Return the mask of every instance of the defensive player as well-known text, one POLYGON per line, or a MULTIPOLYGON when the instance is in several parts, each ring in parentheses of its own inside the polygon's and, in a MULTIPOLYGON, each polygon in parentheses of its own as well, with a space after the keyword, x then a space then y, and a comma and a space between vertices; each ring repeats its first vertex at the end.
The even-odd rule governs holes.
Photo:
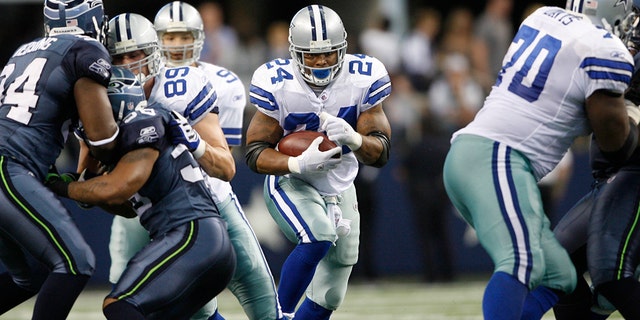
POLYGON ((102 42, 106 26, 102 1, 95 0, 61 1, 46 0, 43 5, 45 36, 20 46, 0 72, 0 175, 2 180, 0 196, 0 258, 8 271, 0 275, 0 315, 39 292, 31 319, 65 319, 77 297, 94 271, 95 257, 67 210, 55 195, 42 185, 46 174, 61 152, 71 123, 81 122, 85 125, 89 146, 96 157, 103 157, 113 148, 118 128, 112 116, 106 89, 111 72, 108 54, 102 42), (45 280, 37 280, 38 271, 27 264, 28 254, 47 269, 42 275, 45 280))
MULTIPOLYGON (((161 65, 158 37, 152 24, 142 16, 135 14, 122 14, 115 17, 110 21, 109 42, 114 65, 123 65, 131 69, 144 80, 150 104, 159 104, 182 113, 208 143, 219 146, 212 158, 206 155, 199 159, 204 166, 211 179, 207 178, 216 203, 221 207, 231 229, 234 236, 233 245, 241 244, 247 247, 238 247, 238 255, 243 261, 238 275, 242 276, 242 282, 235 281, 231 284, 232 292, 236 292, 252 319, 279 319, 281 316, 271 274, 253 233, 249 227, 229 184, 225 185, 222 181, 229 181, 235 173, 235 165, 219 123, 217 114, 198 111, 193 108, 200 105, 204 107, 214 107, 196 102, 200 97, 200 87, 209 90, 213 87, 208 78, 214 78, 216 91, 216 109, 221 106, 227 116, 235 113, 234 109, 245 106, 244 87, 233 73, 219 68, 219 73, 208 76, 198 68, 189 65, 194 61, 176 53, 174 55, 178 61, 171 59, 166 60, 171 67, 166 68, 161 65), (177 67, 184 62, 188 65, 177 67), (223 89, 219 95, 218 88, 223 89)), ((131 257, 150 240, 148 236, 136 221, 129 221, 120 217, 115 217, 112 226, 110 249, 112 261, 110 272, 110 281, 115 282, 131 257)), ((190 7, 177 6, 175 16, 189 19, 196 18, 187 25, 184 20, 168 21, 175 5, 171 4, 159 11, 159 24, 167 23, 161 27, 163 36, 166 28, 182 28, 199 35, 202 28, 197 11, 179 10, 190 7)), ((215 301, 194 316, 195 320, 220 317, 215 312, 217 308, 215 301)), ((234 140, 240 138, 241 125, 231 128, 230 136, 234 140)), ((237 126, 242 119, 234 118, 231 126, 237 126)), ((194 35, 193 39, 202 44, 201 36, 194 35)), ((196 56, 200 53, 197 47, 195 51, 196 56)))
MULTIPOLYGON (((230 149, 241 144, 242 136, 243 115, 246 102, 245 87, 235 73, 223 67, 204 62, 199 60, 205 39, 202 20, 197 10, 186 2, 174 1, 160 8, 153 22, 160 42, 160 50, 167 67, 194 66, 204 71, 216 90, 219 109, 219 121, 230 149)), ((238 258, 236 272, 229 285, 229 289, 237 298, 250 320, 273 320, 282 318, 274 280, 257 238, 252 229, 229 182, 210 177, 208 181, 215 201, 222 217, 227 223, 227 227, 238 258)), ((223 319, 217 312, 217 303, 213 301, 202 312, 201 319, 214 314, 210 319, 223 319)))
MULTIPOLYGON (((104 300, 103 311, 107 319, 184 319, 195 312, 224 289, 233 274, 235 266, 235 254, 226 230, 226 225, 219 215, 199 166, 185 145, 173 146, 172 130, 177 130, 180 136, 182 130, 192 130, 181 115, 160 107, 141 107, 146 103, 143 90, 135 75, 130 70, 114 67, 109 89, 109 98, 113 107, 113 114, 120 127, 119 146, 112 162, 101 162, 110 169, 108 173, 83 181, 69 182, 56 178, 48 178, 48 186, 59 195, 88 204, 102 205, 107 207, 128 204, 135 210, 142 224, 153 240, 132 258, 118 281, 104 300)), ((187 145, 200 143, 196 132, 190 140, 184 139, 187 145)))
MULTIPOLYGON (((640 284, 637 279, 637 273, 640 256, 640 249, 637 223, 638 219, 638 196, 640 192, 640 149, 637 147, 631 158, 622 165, 612 163, 605 158, 598 148, 596 142, 592 138, 591 147, 590 162, 594 179, 591 191, 573 206, 562 218, 554 230, 557 239, 569 253, 579 275, 576 290, 572 293, 561 298, 554 308, 555 318, 560 320, 583 319, 605 319, 617 308, 625 319, 640 319, 640 284), (585 278, 580 276, 589 271, 592 286, 588 284, 585 278)), ((640 120, 640 110, 637 106, 640 102, 640 73, 636 62, 635 72, 625 96, 628 113, 635 124, 640 120)), ((628 18, 632 29, 622 34, 621 38, 633 53, 639 47, 640 17, 632 13, 628 18)), ((634 58, 637 62, 640 57, 637 53, 634 58)))
POLYGON ((505 63, 483 107, 469 125, 454 134, 444 168, 444 183, 450 198, 467 222, 475 229, 481 244, 493 259, 495 270, 484 292, 483 311, 484 319, 538 319, 556 303, 559 295, 572 292, 576 284, 576 273, 567 253, 554 237, 543 210, 536 182, 553 169, 577 136, 593 133, 599 148, 607 160, 616 163, 623 163, 636 147, 638 131, 635 125, 630 124, 625 107, 623 95, 633 73, 633 59, 620 39, 603 28, 605 24, 617 27, 631 9, 631 2, 612 1, 598 1, 597 16, 584 16, 593 8, 582 1, 568 1, 567 10, 555 7, 541 7, 523 21, 504 59, 505 63))
POLYGON ((247 130, 247 164, 254 171, 265 175, 264 196, 271 215, 287 238, 297 244, 283 265, 278 290, 283 312, 296 319, 327 319, 341 304, 346 294, 348 281, 353 265, 357 262, 360 224, 355 189, 353 182, 358 172, 358 161, 380 168, 388 161, 391 130, 382 108, 382 101, 391 93, 390 77, 381 61, 369 56, 346 54, 347 42, 343 23, 335 11, 323 5, 310 5, 297 12, 291 21, 289 35, 291 59, 278 59, 265 63, 254 72, 250 89, 250 102, 258 108, 247 130), (325 131, 329 139, 339 143, 338 147, 322 152, 318 148, 322 138, 317 138, 302 155, 293 158, 274 149, 282 137, 299 130, 325 131), (306 290, 306 297, 296 312, 297 305, 306 290), (341 152, 341 158, 332 158, 341 152))

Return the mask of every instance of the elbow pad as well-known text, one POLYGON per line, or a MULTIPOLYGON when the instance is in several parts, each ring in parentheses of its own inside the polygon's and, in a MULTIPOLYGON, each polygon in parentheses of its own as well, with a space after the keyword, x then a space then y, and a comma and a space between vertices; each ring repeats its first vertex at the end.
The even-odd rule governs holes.
POLYGON ((622 165, 632 154, 635 150, 637 146, 638 142, 638 128, 636 124, 630 118, 630 131, 628 136, 625 142, 621 148, 615 151, 611 152, 606 152, 602 151, 603 156, 609 161, 615 165, 622 165))
POLYGON ((366 135, 375 137, 379 139, 382 143, 383 149, 379 157, 375 162, 369 165, 374 167, 379 168, 383 167, 388 161, 390 156, 390 140, 388 136, 382 132, 375 131, 366 135))
POLYGON ((247 148, 245 155, 245 159, 247 164, 252 171, 259 173, 257 167, 257 160, 260 154, 264 149, 269 148, 275 148, 275 146, 267 142, 261 141, 257 141, 248 143, 247 148))

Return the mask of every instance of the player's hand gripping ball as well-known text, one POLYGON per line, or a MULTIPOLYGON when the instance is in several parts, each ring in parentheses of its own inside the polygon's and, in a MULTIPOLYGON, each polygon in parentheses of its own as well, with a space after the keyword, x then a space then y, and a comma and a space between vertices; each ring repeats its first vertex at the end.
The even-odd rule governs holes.
POLYGON ((284 154, 295 157, 298 156, 307 149, 313 140, 318 137, 323 137, 323 141, 319 144, 319 151, 326 151, 335 148, 337 144, 327 138, 327 136, 320 132, 306 130, 304 131, 298 131, 287 135, 280 140, 277 146, 278 151, 284 154))

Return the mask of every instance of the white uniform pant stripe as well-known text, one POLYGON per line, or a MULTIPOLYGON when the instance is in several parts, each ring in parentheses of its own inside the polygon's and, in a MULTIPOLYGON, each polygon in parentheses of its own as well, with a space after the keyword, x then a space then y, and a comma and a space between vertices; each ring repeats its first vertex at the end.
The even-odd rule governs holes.
POLYGON ((499 198, 502 207, 504 219, 513 241, 515 260, 514 273, 522 283, 528 283, 531 266, 531 257, 529 253, 529 249, 527 235, 527 228, 522 217, 522 213, 517 203, 517 195, 513 186, 513 182, 510 171, 510 161, 509 156, 510 150, 506 145, 497 143, 497 150, 494 150, 494 178, 499 198))

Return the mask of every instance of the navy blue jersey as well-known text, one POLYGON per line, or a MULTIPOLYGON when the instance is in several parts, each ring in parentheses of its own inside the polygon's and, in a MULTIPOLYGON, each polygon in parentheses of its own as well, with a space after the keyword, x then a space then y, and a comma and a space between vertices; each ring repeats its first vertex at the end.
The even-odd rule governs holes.
POLYGON ((146 183, 131 200, 138 212, 142 212, 140 219, 143 226, 149 231, 152 238, 188 221, 204 217, 217 216, 218 212, 197 162, 183 145, 173 146, 166 134, 171 116, 167 109, 148 107, 133 112, 127 115, 120 126, 119 147, 120 153, 124 154, 132 150, 149 147, 159 150, 160 154, 146 183))
POLYGON ((104 46, 96 40, 84 36, 68 35, 60 35, 53 37, 39 38, 18 48, 0 73, 0 153, 15 159, 24 165, 42 180, 50 165, 54 164, 64 144, 68 131, 68 124, 77 122, 78 116, 73 90, 76 81, 84 76, 90 78, 107 87, 111 73, 110 57, 104 46))

